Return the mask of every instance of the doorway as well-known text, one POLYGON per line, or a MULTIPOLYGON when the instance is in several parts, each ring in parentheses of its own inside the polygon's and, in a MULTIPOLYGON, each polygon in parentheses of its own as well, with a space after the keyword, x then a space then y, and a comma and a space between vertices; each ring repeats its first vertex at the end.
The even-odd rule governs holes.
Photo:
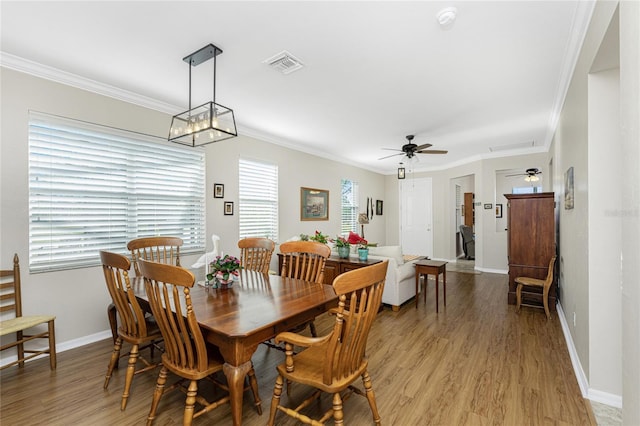
POLYGON ((400 240, 402 248, 404 254, 409 254, 433 257, 433 239, 432 178, 412 178, 399 181, 400 203, 400 240))

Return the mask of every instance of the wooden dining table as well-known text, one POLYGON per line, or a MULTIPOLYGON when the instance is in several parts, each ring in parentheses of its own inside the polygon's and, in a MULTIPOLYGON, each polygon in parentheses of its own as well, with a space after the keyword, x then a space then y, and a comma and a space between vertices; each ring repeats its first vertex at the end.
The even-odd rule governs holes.
MULTIPOLYGON (((238 281, 227 289, 206 288, 197 284, 190 290, 194 312, 206 340, 219 348, 225 362, 223 370, 228 382, 233 425, 242 425, 243 394, 245 378, 251 367, 251 358, 260 343, 272 338, 281 332, 289 330, 312 319, 337 305, 337 296, 330 285, 305 281, 260 273, 253 271, 241 270, 238 281)), ((137 298, 144 304, 148 302, 142 279, 136 278, 132 283, 137 298)), ((259 411, 261 414, 260 401, 255 401, 259 411)))

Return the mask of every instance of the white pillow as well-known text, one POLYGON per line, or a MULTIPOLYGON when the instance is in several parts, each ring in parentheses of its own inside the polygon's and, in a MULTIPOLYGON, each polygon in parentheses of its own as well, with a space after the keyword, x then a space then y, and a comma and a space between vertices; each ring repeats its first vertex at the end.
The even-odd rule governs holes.
POLYGON ((402 254, 402 250, 400 246, 379 246, 377 247, 369 247, 369 254, 376 256, 390 257, 395 259, 397 264, 400 265, 404 264, 404 259, 402 254))

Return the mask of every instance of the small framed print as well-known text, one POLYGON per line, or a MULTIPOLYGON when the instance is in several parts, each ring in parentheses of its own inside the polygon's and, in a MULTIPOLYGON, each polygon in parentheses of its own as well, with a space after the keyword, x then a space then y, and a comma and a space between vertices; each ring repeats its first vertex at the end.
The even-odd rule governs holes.
POLYGON ((234 214, 233 209, 234 211, 234 203, 232 202, 227 202, 224 202, 224 215, 232 215, 234 214))
POLYGON ((381 215, 383 214, 383 201, 381 200, 376 200, 376 215, 380 216, 381 215))
POLYGON ((490 210, 491 208, 492 210, 493 205, 490 203, 486 203, 488 204, 484 204, 484 209, 490 210))
POLYGON ((223 184, 215 183, 214 186, 214 198, 224 198, 224 186, 223 184))
POLYGON ((496 218, 502 218, 503 216, 503 208, 502 210, 503 205, 501 204, 496 204, 495 211, 496 218))

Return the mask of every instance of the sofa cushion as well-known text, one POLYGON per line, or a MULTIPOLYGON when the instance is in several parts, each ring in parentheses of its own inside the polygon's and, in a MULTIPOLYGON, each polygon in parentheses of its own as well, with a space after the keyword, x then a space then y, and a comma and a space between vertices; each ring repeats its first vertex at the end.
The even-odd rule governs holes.
POLYGON ((394 258, 398 266, 403 265, 404 263, 404 259, 402 253, 401 246, 380 246, 378 247, 369 247, 369 253, 370 255, 386 257, 394 258))

